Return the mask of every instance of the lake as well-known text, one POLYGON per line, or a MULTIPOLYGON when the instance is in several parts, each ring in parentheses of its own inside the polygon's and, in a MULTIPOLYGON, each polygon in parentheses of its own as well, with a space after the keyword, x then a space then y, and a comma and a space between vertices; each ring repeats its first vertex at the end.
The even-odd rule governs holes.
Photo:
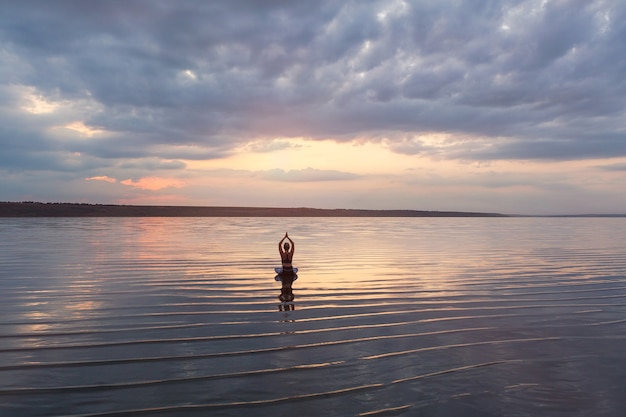
POLYGON ((321 416, 624 416, 626 399, 626 218, 20 218, 0 218, 0 416, 321 416), (272 268, 280 265, 278 242, 287 230, 295 242, 294 265, 300 268, 296 281, 283 283, 272 268), (280 302, 281 294, 293 295, 293 302, 280 302))

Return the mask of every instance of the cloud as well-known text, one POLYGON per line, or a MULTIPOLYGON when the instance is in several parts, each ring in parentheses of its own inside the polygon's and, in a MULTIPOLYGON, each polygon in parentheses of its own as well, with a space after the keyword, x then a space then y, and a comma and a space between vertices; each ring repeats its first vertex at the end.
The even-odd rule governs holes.
MULTIPOLYGON (((160 170, 187 170, 193 162, 221 161, 241 152, 269 154, 291 148, 290 139, 380 143, 399 155, 461 161, 539 160, 554 161, 626 157, 626 56, 622 53, 626 38, 626 3, 618 0, 488 0, 474 3, 443 0, 435 2, 371 1, 268 1, 236 0, 225 2, 145 0, 78 2, 64 1, 5 2, 0 17, 0 167, 3 172, 69 172, 76 181, 107 175, 112 178, 166 177, 160 170)), ((350 178, 340 170, 315 169, 315 162, 308 163, 312 168, 264 174, 276 180, 315 181, 350 178)))
POLYGON ((138 180, 127 179, 118 182, 121 184, 141 189, 142 190, 149 190, 154 191, 172 187, 179 188, 184 186, 184 182, 180 180, 167 178, 149 177, 145 177, 138 180))
POLYGON ((103 132, 102 130, 85 125, 84 122, 79 121, 75 121, 63 126, 66 128, 77 132, 85 136, 90 137, 103 132))
POLYGON ((143 158, 138 160, 128 160, 120 163, 119 166, 120 168, 129 169, 138 169, 147 171, 162 170, 182 170, 187 166, 184 162, 176 160, 161 160, 157 158, 143 158))
POLYGON ((93 176, 95 177, 85 178, 85 180, 90 181, 102 181, 110 183, 115 183, 118 181, 114 178, 113 178, 106 176, 93 176))
POLYGON ((598 168, 605 171, 616 172, 626 172, 626 162, 622 163, 618 163, 612 164, 601 166, 598 168))
MULTIPOLYGON (((561 150, 570 145, 561 141, 561 126, 545 127, 548 122, 577 122, 581 114, 595 115, 616 112, 609 122, 617 122, 622 115, 624 86, 621 77, 624 58, 615 54, 623 41, 620 23, 626 8, 619 2, 485 2, 478 7, 449 2, 400 4, 394 1, 333 3, 276 2, 262 7, 241 1, 224 4, 197 2, 140 2, 110 3, 97 1, 77 8, 73 2, 39 3, 38 9, 17 3, 6 6, 0 34, 6 55, 29 69, 23 73, 10 73, 13 82, 29 87, 42 104, 53 94, 64 100, 91 99, 104 108, 81 122, 86 129, 105 129, 149 146, 173 142, 210 148, 233 147, 253 136, 290 135, 323 138, 345 135, 347 139, 359 137, 373 129, 417 133, 432 131, 463 132, 478 136, 505 136, 531 142, 538 136, 561 150)), ((604 121, 586 120, 587 131, 602 136, 611 132, 604 121)), ((516 157, 516 149, 504 148, 492 157, 516 157)), ((586 142, 590 135, 579 135, 571 140, 586 142)), ((172 157, 165 148, 162 158, 172 157)))
POLYGON ((246 144, 245 150, 255 153, 265 153, 292 149, 296 150, 302 148, 302 145, 290 143, 289 141, 280 140, 276 140, 266 141, 257 140, 246 144))
POLYGON ((151 177, 145 177, 137 180, 129 179, 119 181, 115 178, 107 176, 95 176, 93 177, 85 178, 86 181, 100 181, 112 184, 118 183, 127 186, 143 190, 155 191, 167 188, 180 188, 185 186, 185 182, 181 180, 169 178, 151 177))
POLYGON ((285 171, 281 169, 276 169, 257 173, 257 176, 265 180, 291 182, 312 182, 335 181, 343 181, 356 179, 360 176, 351 173, 332 170, 322 170, 309 168, 299 170, 293 170, 285 171))

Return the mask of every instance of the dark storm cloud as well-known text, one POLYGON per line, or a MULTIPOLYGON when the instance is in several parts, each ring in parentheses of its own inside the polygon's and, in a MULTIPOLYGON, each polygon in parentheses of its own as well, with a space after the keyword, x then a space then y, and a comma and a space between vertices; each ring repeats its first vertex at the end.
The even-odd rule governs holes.
MULTIPOLYGON (((74 109, 86 126, 107 132, 90 140, 58 143, 46 135, 46 127, 68 123, 71 116, 55 121, 51 115, 38 128, 35 115, 23 123, 2 128, 2 145, 14 161, 32 158, 33 146, 39 150, 78 152, 97 158, 209 159, 224 156, 243 143, 267 138, 297 136, 324 139, 384 138, 396 152, 466 159, 575 159, 625 155, 626 61, 626 4, 620 1, 478 1, 474 2, 432 1, 263 1, 130 1, 29 1, 4 3, 0 17, 0 73, 5 85, 31 86, 48 101, 93 103, 93 111, 74 109), (460 138, 442 150, 405 137, 440 131, 460 138)), ((5 111, 0 123, 10 118, 5 111)), ((0 102, 11 105, 5 96, 0 102)))

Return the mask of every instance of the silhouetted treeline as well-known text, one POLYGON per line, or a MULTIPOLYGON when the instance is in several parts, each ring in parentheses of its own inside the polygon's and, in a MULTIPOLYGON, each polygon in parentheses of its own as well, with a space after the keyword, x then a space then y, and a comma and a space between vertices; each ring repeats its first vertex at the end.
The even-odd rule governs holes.
POLYGON ((339 209, 291 208, 247 207, 208 207, 186 206, 157 206, 117 205, 78 203, 45 203, 29 201, 21 202, 0 202, 0 217, 506 217, 505 215, 494 213, 457 212, 443 211, 391 210, 339 209))

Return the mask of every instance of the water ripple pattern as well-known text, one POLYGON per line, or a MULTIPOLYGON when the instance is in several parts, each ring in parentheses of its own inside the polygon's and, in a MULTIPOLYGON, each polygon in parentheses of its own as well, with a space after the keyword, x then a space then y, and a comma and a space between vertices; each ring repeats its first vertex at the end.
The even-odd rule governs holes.
POLYGON ((314 218, 176 218, 106 219, 41 218, 37 219, 0 219, 0 416, 246 416, 251 415, 304 416, 622 416, 626 403, 626 218, 314 218), (298 280, 281 282, 272 269, 279 264, 277 243, 287 230, 297 243, 294 263, 300 268, 298 280))

